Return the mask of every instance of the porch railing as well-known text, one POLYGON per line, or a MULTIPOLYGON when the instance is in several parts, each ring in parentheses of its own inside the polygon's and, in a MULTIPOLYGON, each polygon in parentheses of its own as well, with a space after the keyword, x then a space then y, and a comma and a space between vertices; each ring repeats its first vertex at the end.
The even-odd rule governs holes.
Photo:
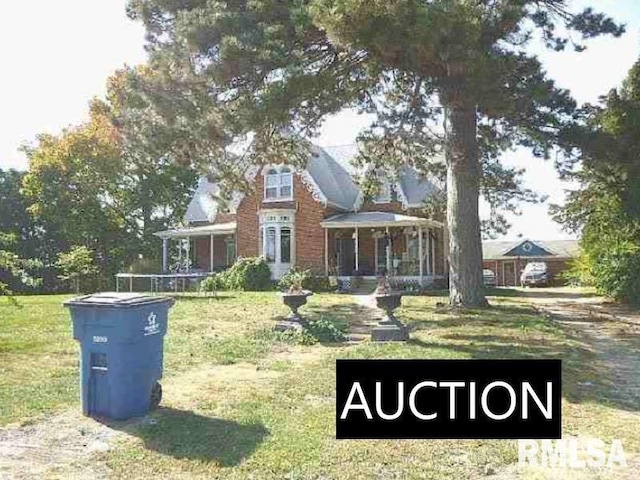
MULTIPOLYGON (((135 287, 142 286, 141 291, 147 291, 153 293, 173 291, 175 293, 184 292, 198 286, 201 281, 211 275, 211 272, 193 272, 189 273, 174 273, 152 274, 119 273, 115 275, 116 292, 120 291, 121 284, 132 293, 135 287), (149 287, 148 291, 145 286, 149 287)), ((135 291, 139 291, 136 287, 135 291)))

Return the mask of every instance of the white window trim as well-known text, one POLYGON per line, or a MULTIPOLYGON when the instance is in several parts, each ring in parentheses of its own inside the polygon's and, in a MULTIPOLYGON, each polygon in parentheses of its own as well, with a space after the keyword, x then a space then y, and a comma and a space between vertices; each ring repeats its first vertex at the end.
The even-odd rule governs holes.
POLYGON ((260 222, 259 226, 261 234, 262 241, 259 247, 261 256, 265 257, 266 247, 266 233, 268 228, 275 228, 276 233, 275 240, 275 257, 273 262, 269 262, 269 265, 275 265, 291 267, 295 265, 296 253, 295 210, 268 210, 261 210, 259 218, 260 222), (291 231, 290 238, 290 261, 282 263, 281 258, 281 229, 287 228, 291 231), (289 220, 282 220, 286 216, 289 220))
POLYGON ((263 182, 264 186, 263 191, 263 203, 271 203, 287 201, 292 201, 294 197, 294 184, 293 179, 294 169, 286 164, 279 165, 268 165, 263 170, 263 182), (277 185, 269 188, 276 188, 278 194, 273 198, 267 198, 267 178, 270 176, 275 176, 277 185), (286 196, 282 196, 281 193, 283 186, 283 179, 286 174, 291 178, 290 186, 291 190, 290 195, 286 196), (275 173, 268 173, 275 169, 275 173), (282 172, 286 169, 289 172, 282 172))
POLYGON ((391 196, 392 182, 385 179, 379 179, 379 186, 381 189, 381 191, 373 197, 373 204, 383 204, 391 202, 391 196))

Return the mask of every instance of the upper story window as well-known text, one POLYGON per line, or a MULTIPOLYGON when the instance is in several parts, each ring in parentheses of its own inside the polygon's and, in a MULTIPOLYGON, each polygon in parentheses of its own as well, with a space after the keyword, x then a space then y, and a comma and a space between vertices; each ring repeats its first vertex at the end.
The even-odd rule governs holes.
POLYGON ((278 167, 272 167, 268 169, 265 175, 265 188, 264 199, 269 201, 290 200, 293 198, 293 173, 290 167, 284 166, 278 167))
POLYGON ((388 203, 397 200, 397 193, 395 183, 391 182, 386 176, 379 174, 378 176, 379 188, 377 194, 373 198, 373 203, 388 203))

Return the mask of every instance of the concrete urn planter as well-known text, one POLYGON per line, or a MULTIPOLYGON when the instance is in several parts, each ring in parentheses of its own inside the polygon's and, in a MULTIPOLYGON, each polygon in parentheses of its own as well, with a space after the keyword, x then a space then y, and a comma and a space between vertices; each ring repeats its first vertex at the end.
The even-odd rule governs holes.
POLYGON ((391 293, 378 293, 374 294, 377 307, 385 312, 385 316, 372 331, 372 340, 380 342, 385 341, 407 341, 409 338, 409 333, 407 327, 398 320, 394 314, 394 310, 401 306, 402 293, 393 292, 391 293))
POLYGON ((313 294, 311 291, 303 290, 299 292, 283 292, 279 294, 282 298, 283 302, 291 311, 286 320, 278 322, 276 325, 276 331, 298 330, 302 330, 304 321, 301 315, 299 314, 298 309, 307 303, 307 298, 313 294))
POLYGON ((402 294, 398 293, 383 293, 381 294, 375 294, 374 297, 375 298, 377 307, 385 312, 386 316, 385 319, 391 319, 395 318, 393 312, 396 309, 401 305, 402 294))

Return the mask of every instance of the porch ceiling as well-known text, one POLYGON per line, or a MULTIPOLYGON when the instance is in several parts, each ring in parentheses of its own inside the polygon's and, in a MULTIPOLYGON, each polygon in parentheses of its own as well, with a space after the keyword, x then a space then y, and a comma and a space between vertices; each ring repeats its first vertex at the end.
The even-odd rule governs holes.
POLYGON ((440 222, 429 219, 387 212, 360 212, 356 213, 348 213, 335 215, 324 220, 321 224, 324 228, 330 229, 347 228, 364 228, 387 227, 429 226, 441 228, 444 225, 440 222))
POLYGON ((235 233, 237 226, 237 222, 230 222, 225 223, 177 229, 162 231, 154 233, 154 235, 163 238, 183 238, 212 235, 222 235, 235 233))

